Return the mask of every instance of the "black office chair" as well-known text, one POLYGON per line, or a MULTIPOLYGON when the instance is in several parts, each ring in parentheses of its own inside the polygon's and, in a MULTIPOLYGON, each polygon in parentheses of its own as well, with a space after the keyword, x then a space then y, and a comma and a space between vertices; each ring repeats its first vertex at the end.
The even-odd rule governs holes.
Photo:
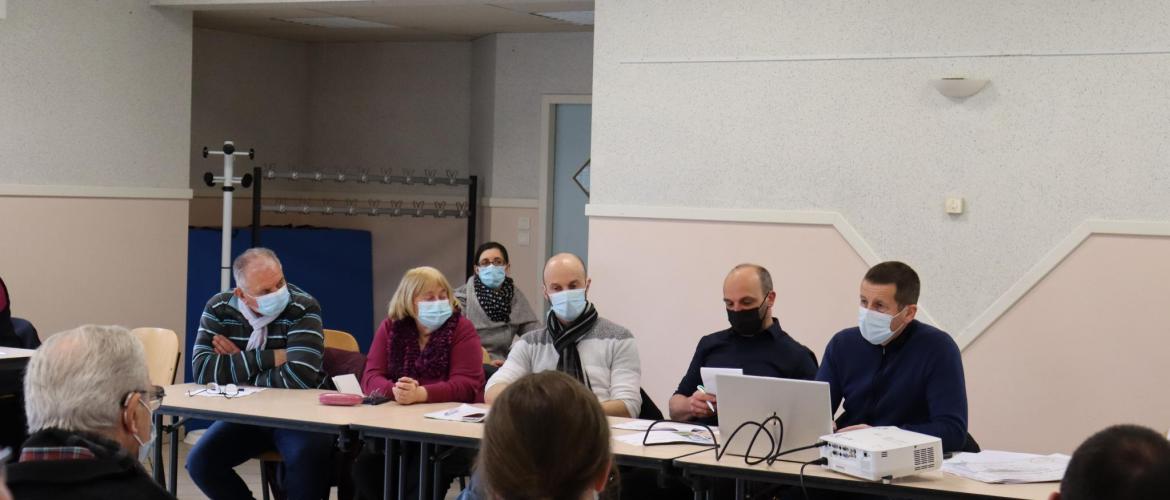
POLYGON ((38 333, 34 326, 28 321, 21 318, 13 317, 11 320, 14 327, 14 331, 21 342, 21 348, 30 349, 37 349, 41 344, 38 333))
POLYGON ((648 420, 660 420, 664 419, 664 415, 649 396, 644 389, 640 388, 640 392, 642 401, 638 416, 637 418, 648 420))
POLYGON ((963 452, 972 453, 977 453, 981 452, 981 447, 976 441, 970 433, 966 433, 966 439, 963 446, 959 451, 963 452))

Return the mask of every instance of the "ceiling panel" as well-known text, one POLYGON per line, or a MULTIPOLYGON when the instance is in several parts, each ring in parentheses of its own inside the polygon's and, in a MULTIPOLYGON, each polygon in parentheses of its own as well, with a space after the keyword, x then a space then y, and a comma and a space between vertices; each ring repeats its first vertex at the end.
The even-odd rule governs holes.
POLYGON ((346 2, 309 4, 293 2, 264 4, 262 8, 242 8, 238 5, 216 5, 213 9, 195 7, 195 25, 201 28, 216 29, 300 41, 413 41, 466 40, 493 33, 528 32, 573 32, 592 31, 592 26, 581 26, 535 16, 529 13, 592 9, 594 2, 575 0, 558 1, 548 0, 529 1, 519 0, 430 0, 422 3, 417 0, 375 0, 369 3, 346 2), (300 25, 275 19, 323 17, 331 16, 349 17, 388 24, 397 27, 384 29, 326 28, 300 25))

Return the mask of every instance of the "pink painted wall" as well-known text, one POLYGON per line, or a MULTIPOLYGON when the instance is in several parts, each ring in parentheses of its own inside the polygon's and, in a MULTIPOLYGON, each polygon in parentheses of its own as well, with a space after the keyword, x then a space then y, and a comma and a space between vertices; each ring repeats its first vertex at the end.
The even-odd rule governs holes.
POLYGON ((755 262, 770 269, 778 296, 774 314, 786 331, 820 357, 829 338, 838 331, 855 323, 859 281, 868 267, 833 227, 827 226, 627 219, 594 217, 590 219, 590 273, 593 283, 590 295, 601 315, 630 329, 637 339, 642 359, 643 386, 662 410, 685 372, 700 337, 728 327, 722 299, 722 283, 728 271, 739 262, 755 262))
POLYGON ((1170 238, 1094 234, 964 351, 972 434, 986 447, 1070 453, 1083 439, 1106 426, 1119 423, 1141 423, 1164 433, 1170 426, 1170 402, 1164 397, 1170 374, 1170 323, 1165 317, 1170 290, 1170 238))
POLYGON ((104 199, 0 196, 0 229, 0 271, 11 293, 14 315, 32 321, 42 337, 87 323, 124 325, 131 328, 145 326, 172 329, 181 335, 185 333, 188 200, 104 199))

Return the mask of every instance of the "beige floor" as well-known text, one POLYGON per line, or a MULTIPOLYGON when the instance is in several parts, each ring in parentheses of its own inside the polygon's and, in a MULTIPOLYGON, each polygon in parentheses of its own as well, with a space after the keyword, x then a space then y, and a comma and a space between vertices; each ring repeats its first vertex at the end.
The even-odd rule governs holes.
MULTIPOLYGON (((186 458, 191 446, 184 442, 180 442, 179 453, 179 478, 177 490, 179 500, 199 500, 207 498, 194 484, 187 473, 185 468, 186 458)), ((251 460, 235 469, 249 486, 256 498, 261 498, 259 461, 251 460)), ((447 492, 446 499, 453 500, 458 496, 458 484, 453 484, 451 490, 447 492)), ((169 463, 169 444, 165 444, 164 449, 164 464, 169 463)), ((330 493, 330 500, 338 500, 337 491, 335 487, 330 493)))

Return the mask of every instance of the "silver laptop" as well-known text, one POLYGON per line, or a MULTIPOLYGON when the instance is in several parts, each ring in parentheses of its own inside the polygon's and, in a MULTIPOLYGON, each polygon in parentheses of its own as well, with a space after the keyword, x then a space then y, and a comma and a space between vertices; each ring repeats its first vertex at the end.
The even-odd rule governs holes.
MULTIPOLYGON (((748 455, 749 445, 758 427, 752 425, 744 426, 732 440, 732 434, 743 422, 762 422, 773 414, 783 420, 784 435, 780 451, 812 445, 822 436, 832 433, 829 383, 822 382, 742 375, 729 375, 719 374, 717 378, 720 445, 727 448, 725 452, 732 455, 763 458, 771 452, 767 436, 762 432, 748 455)), ((779 460, 803 462, 819 459, 819 450, 814 448, 781 456, 779 460)), ((774 420, 765 427, 775 439, 779 439, 779 426, 774 420)))

